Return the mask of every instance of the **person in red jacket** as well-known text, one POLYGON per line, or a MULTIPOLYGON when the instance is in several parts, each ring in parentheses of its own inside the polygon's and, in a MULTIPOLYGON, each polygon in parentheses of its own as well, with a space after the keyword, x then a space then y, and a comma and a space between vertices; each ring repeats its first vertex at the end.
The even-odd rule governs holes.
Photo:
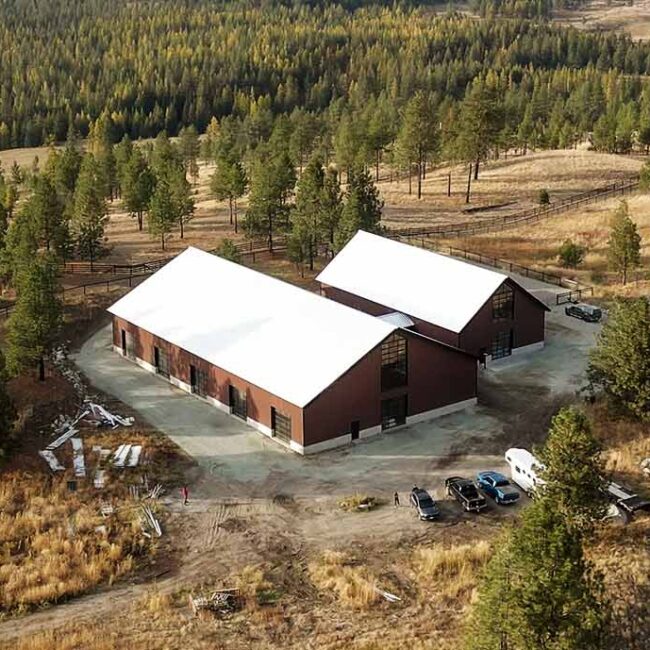
POLYGON ((181 496, 183 500, 183 505, 187 505, 188 504, 189 492, 188 488, 185 484, 181 488, 181 496))

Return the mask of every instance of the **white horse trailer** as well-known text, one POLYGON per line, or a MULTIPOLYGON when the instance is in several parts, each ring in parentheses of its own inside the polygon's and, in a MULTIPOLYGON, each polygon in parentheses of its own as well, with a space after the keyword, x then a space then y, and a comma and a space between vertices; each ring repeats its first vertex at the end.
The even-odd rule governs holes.
POLYGON ((540 478, 539 473, 543 470, 543 466, 539 460, 531 453, 527 449, 511 448, 505 454, 505 459, 509 466, 512 480, 528 494, 534 493, 538 486, 544 484, 544 480, 540 478))

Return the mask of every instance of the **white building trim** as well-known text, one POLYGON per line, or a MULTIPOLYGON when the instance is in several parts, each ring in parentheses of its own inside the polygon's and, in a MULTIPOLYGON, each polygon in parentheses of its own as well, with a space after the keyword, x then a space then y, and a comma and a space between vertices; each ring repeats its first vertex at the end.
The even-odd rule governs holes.
MULTIPOLYGON (((420 422, 434 419, 445 416, 476 405, 477 403, 477 398, 473 396, 473 398, 450 404, 428 411, 419 413, 411 416, 407 416, 406 421, 406 426, 420 422)), ((396 429, 390 429, 391 432, 396 429)))

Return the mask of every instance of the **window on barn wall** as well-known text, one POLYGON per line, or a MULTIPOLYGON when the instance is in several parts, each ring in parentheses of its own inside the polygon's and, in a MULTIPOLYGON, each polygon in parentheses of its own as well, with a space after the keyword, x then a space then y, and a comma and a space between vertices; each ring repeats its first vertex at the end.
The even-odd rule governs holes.
POLYGON ((407 411, 407 395, 381 401, 381 426, 382 430, 393 428, 405 424, 407 411))
POLYGON ((509 330, 500 332, 495 335, 492 341, 491 352, 491 358, 494 360, 511 355, 512 351, 512 341, 513 339, 512 330, 509 330))
POLYGON ((397 333, 393 333, 383 343, 381 349, 381 389, 385 390, 406 385, 408 372, 407 365, 407 342, 406 338, 397 333))
POLYGON ((190 365, 190 382, 192 393, 204 397, 207 395, 208 376, 206 371, 194 365, 190 365))
POLYGON ((170 374, 169 369, 169 358, 167 352, 161 348, 154 346, 154 366, 157 373, 169 379, 170 374))
POLYGON ((286 442, 291 442, 291 417, 276 410, 274 406, 271 409, 271 415, 273 435, 278 438, 286 442))
POLYGON ((495 321, 512 319, 514 316, 514 292, 511 286, 504 283, 495 293, 492 298, 493 320, 495 321))

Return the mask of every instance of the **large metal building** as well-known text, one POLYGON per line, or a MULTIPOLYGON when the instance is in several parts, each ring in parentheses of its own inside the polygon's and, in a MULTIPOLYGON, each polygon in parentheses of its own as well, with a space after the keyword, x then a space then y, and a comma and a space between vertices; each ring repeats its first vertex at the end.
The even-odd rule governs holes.
POLYGON ((378 318, 194 248, 189 248, 113 305, 113 343, 115 351, 222 410, 245 421, 259 431, 301 454, 317 452, 407 424, 455 411, 476 402, 476 359, 472 355, 404 328, 390 319, 378 318))
POLYGON ((362 231, 359 231, 318 276, 322 293, 332 299, 372 315, 411 321, 413 330, 426 336, 464 350, 480 358, 495 360, 519 352, 543 347, 546 305, 509 276, 453 258, 362 231))

